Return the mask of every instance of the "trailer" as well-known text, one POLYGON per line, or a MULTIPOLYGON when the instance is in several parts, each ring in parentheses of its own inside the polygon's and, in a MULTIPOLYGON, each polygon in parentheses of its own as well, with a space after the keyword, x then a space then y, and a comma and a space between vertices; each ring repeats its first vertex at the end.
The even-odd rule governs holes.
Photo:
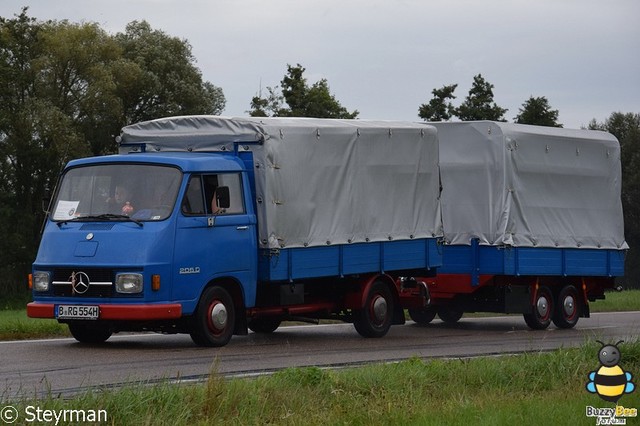
POLYGON ((444 322, 455 323, 467 312, 522 313, 529 328, 546 329, 552 321, 558 328, 574 327, 579 318, 589 316, 589 302, 604 298, 604 290, 615 286, 615 277, 623 276, 625 252, 628 248, 624 238, 621 192, 620 146, 615 137, 605 132, 554 128, 484 121, 428 123, 438 129, 440 164, 442 187, 441 202, 444 236, 442 248, 443 263, 435 277, 426 278, 433 303, 427 308, 408 310, 417 323, 429 323, 437 314, 444 322))
POLYGON ((63 172, 48 215, 30 280, 34 301, 26 306, 29 318, 54 318, 66 324, 79 342, 98 343, 121 331, 155 331, 167 333, 189 333, 196 345, 223 346, 236 334, 274 332, 284 320, 316 321, 327 318, 351 322, 364 337, 382 337, 392 324, 405 323, 404 309, 423 310, 429 305, 429 293, 423 277, 433 277, 443 258, 438 242, 442 237, 437 133, 434 127, 416 123, 352 120, 229 118, 213 116, 186 116, 160 119, 126 126, 118 139, 120 154, 71 161, 63 172))

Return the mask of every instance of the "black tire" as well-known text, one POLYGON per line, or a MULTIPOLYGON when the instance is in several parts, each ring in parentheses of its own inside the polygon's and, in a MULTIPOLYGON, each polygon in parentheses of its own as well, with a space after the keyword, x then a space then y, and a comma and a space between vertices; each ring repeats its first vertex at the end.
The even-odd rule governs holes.
POLYGON ((557 299, 555 310, 552 320, 556 327, 566 329, 573 328, 577 323, 581 314, 581 309, 580 296, 578 290, 572 285, 566 285, 560 292, 557 299))
POLYGON ((96 323, 74 322, 70 322, 68 325, 70 333, 78 342, 92 344, 104 343, 113 333, 110 327, 103 324, 96 323))
POLYGON ((251 319, 248 324, 249 329, 256 333, 262 333, 266 334, 274 332, 280 326, 282 321, 281 318, 275 317, 265 317, 259 318, 251 319))
POLYGON ((365 306, 361 309, 354 312, 354 327, 361 336, 369 338, 377 338, 386 335, 392 323, 394 308, 394 302, 392 293, 388 286, 382 281, 376 280, 371 286, 366 297, 365 306))
POLYGON ((438 317, 444 322, 448 324, 454 324, 458 322, 462 317, 464 313, 462 310, 451 307, 443 307, 438 309, 438 317))
POLYGON ((410 318, 416 323, 420 325, 426 325, 430 323, 435 317, 437 313, 436 308, 429 306, 431 307, 420 308, 422 309, 413 308, 409 308, 408 311, 410 318))
POLYGON ((553 296, 549 288, 545 286, 540 286, 537 291, 532 313, 524 314, 523 316, 526 323, 531 329, 538 330, 544 330, 550 325, 554 310, 554 301, 553 296))
POLYGON ((235 325, 235 309, 232 298, 224 288, 220 287, 209 287, 203 292, 194 316, 192 328, 190 335, 193 341, 199 346, 212 347, 218 347, 226 345, 230 340, 233 334, 235 325))

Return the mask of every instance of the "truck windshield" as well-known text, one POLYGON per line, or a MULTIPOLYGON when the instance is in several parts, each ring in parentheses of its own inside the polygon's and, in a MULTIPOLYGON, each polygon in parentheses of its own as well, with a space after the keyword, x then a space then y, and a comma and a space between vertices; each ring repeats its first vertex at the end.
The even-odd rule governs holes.
POLYGON ((101 164, 70 169, 64 174, 53 205, 52 217, 53 221, 114 220, 155 221, 166 219, 173 209, 182 178, 181 170, 168 166, 137 164, 101 164))

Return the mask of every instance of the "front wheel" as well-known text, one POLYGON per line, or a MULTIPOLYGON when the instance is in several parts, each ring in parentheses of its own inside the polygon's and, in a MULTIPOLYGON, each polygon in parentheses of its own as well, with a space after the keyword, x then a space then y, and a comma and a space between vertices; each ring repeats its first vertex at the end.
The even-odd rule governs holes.
POLYGON ((68 325, 70 333, 78 341, 82 343, 96 344, 105 342, 112 334, 111 328, 105 325, 85 322, 70 322, 68 325))
POLYGON ((567 329, 572 328, 576 325, 580 316, 580 306, 578 290, 572 285, 566 285, 560 292, 558 296, 556 308, 552 318, 553 323, 559 328, 563 328, 567 329))
POLYGON ((227 291, 221 287, 209 287, 203 293, 194 316, 194 321, 190 335, 192 339, 197 345, 209 347, 218 347, 226 345, 230 340, 233 334, 235 323, 235 309, 233 304, 233 300, 227 291))
POLYGON ((370 286, 363 308, 354 312, 354 326, 359 334, 364 337, 381 337, 387 334, 391 326, 394 309, 394 303, 393 296, 388 286, 383 281, 377 280, 370 286))
POLYGON ((547 328, 550 324, 554 309, 553 296, 549 288, 545 286, 540 286, 537 291, 536 296, 534 301, 533 312, 523 315, 526 323, 530 328, 537 330, 542 330, 547 328))

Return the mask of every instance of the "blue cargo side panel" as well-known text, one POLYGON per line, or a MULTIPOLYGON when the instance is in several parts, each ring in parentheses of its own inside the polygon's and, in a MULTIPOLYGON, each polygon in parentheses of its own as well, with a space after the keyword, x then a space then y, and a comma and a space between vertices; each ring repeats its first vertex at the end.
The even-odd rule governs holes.
POLYGON ((287 254, 290 256, 290 278, 294 279, 314 277, 338 276, 340 272, 340 246, 334 246, 332 247, 316 247, 304 249, 297 249, 287 250, 287 254))
POLYGON ((407 240, 405 241, 395 241, 386 243, 382 243, 383 255, 383 261, 382 270, 386 271, 428 268, 431 266, 429 257, 430 253, 428 240, 407 240))
POLYGON ((380 268, 381 260, 381 247, 380 243, 372 243, 368 244, 357 244, 342 246, 343 272, 344 275, 367 273, 372 271, 376 271, 380 268))
POLYGON ((447 245, 442 247, 443 255, 443 266, 437 270, 441 273, 452 274, 504 274, 504 258, 505 254, 503 249, 498 247, 492 246, 466 245, 447 245))
POLYGON ((447 245, 443 247, 443 266, 439 270, 440 273, 467 274, 471 274, 472 272, 473 251, 471 246, 463 245, 447 245))
POLYGON ((443 247, 443 265, 437 272, 447 274, 464 274, 473 275, 486 274, 524 276, 622 276, 624 272, 625 250, 587 249, 508 247, 482 246, 473 245, 452 245, 443 247))
POLYGON ((390 271, 429 269, 442 265, 442 256, 435 239, 421 239, 415 240, 366 243, 325 247, 297 248, 277 250, 262 250, 259 262, 259 276, 261 281, 279 281, 337 276, 342 276, 367 273, 378 273, 390 271))
POLYGON ((503 250, 505 254, 504 260, 505 275, 563 275, 563 249, 543 248, 507 248, 503 250))
POLYGON ((608 269, 608 250, 585 249, 587 250, 567 249, 565 256, 565 275, 572 275, 595 276, 606 276, 609 274, 608 269))
POLYGON ((611 276, 623 276, 625 267, 624 266, 626 251, 622 250, 608 250, 609 274, 611 276))

